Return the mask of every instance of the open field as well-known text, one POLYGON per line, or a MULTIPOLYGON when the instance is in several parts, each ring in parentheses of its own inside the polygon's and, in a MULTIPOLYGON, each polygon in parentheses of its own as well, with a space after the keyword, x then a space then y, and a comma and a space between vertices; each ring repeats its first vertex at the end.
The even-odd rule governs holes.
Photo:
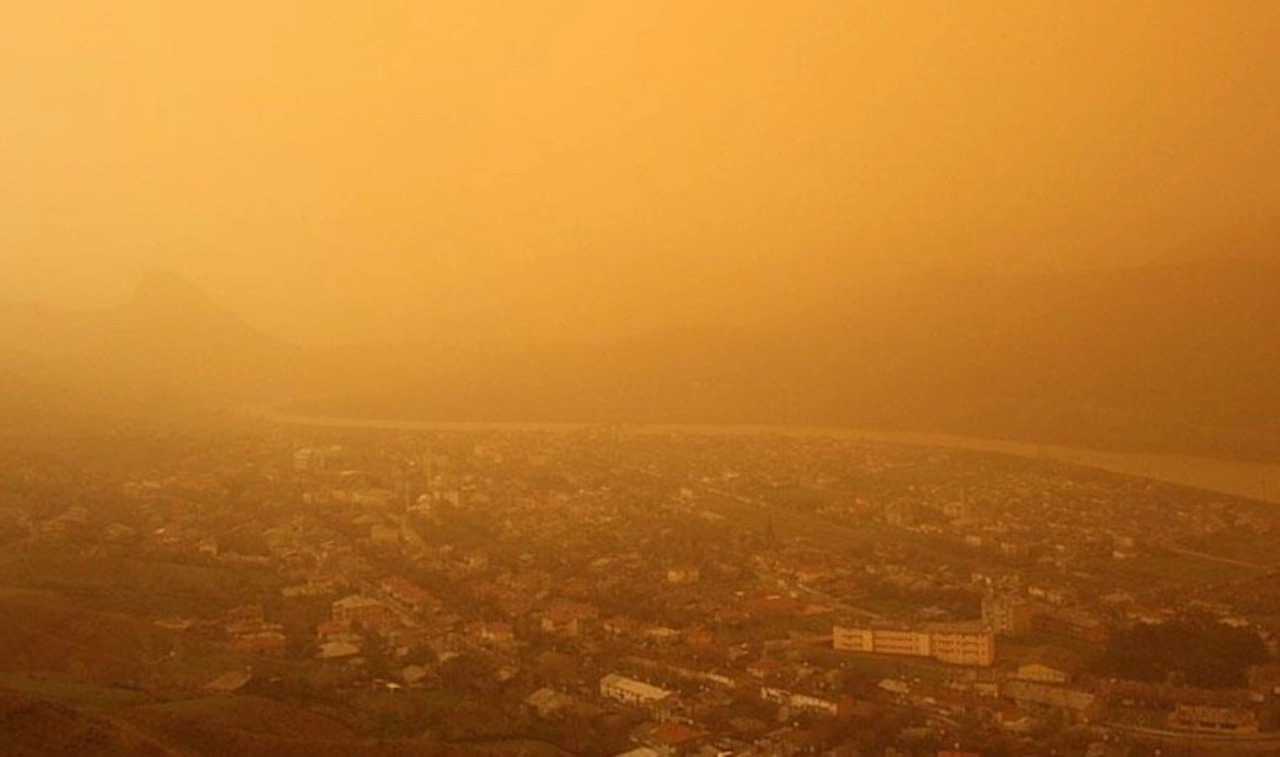
POLYGON ((0 551, 0 587, 48 590, 75 597, 99 609, 110 609, 153 616, 198 614, 232 607, 278 589, 279 579, 270 571, 244 567, 210 566, 109 554, 83 555, 63 550, 19 546, 0 551))

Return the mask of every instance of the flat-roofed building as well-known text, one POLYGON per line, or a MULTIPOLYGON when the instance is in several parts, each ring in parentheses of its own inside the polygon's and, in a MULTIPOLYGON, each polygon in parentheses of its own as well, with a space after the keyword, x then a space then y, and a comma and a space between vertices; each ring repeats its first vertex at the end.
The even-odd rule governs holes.
POLYGON ((1079 656, 1061 647, 1055 646, 1044 646, 1036 649, 1017 668, 1014 678, 1026 681, 1054 684, 1065 684, 1071 681, 1073 675, 1083 668, 1083 662, 1079 656))
POLYGON ((989 629, 978 627, 935 627, 929 631, 930 635, 931 656, 938 660, 949 664, 985 667, 993 665, 996 659, 995 636, 989 629))
POLYGON ((380 601, 361 595, 352 595, 331 604, 331 620, 341 624, 359 624, 368 630, 380 633, 394 626, 398 620, 393 611, 380 601))
POLYGON ((994 664, 996 657, 994 633, 986 627, 969 625, 943 625, 939 624, 917 628, 834 626, 832 634, 833 649, 841 651, 924 657, 928 657, 950 664, 985 667, 994 664))
POLYGON ((1252 710, 1243 708, 1179 704, 1168 720, 1170 727, 1205 732, 1232 733, 1259 733, 1259 722, 1257 713, 1252 710))
POLYGON ((1014 676, 1017 680, 1054 684, 1064 684, 1070 682, 1070 674, 1065 671, 1040 663, 1030 663, 1019 666, 1014 676))
POLYGON ((658 706, 666 702, 673 695, 671 691, 634 679, 617 674, 610 674, 603 677, 599 684, 600 694, 604 697, 627 704, 650 707, 658 706))
POLYGON ((881 654, 891 654, 921 656, 931 656, 931 638, 928 632, 919 630, 887 628, 873 629, 872 636, 872 651, 881 654))
POLYGON ((1018 635, 1028 633, 1032 627, 1032 608, 1030 603, 1023 598, 1004 595, 986 595, 982 601, 982 621, 998 634, 1018 635))
POLYGON ((1002 692, 1004 697, 1012 700, 1022 707, 1036 712, 1043 711, 1054 712, 1068 716, 1073 722, 1082 723, 1096 722, 1101 716, 1102 702, 1097 696, 1090 692, 1033 682, 1015 680, 1005 684, 1002 692))
POLYGON ((844 651, 931 657, 929 632, 914 629, 882 627, 854 627, 834 626, 833 631, 833 648, 844 651))

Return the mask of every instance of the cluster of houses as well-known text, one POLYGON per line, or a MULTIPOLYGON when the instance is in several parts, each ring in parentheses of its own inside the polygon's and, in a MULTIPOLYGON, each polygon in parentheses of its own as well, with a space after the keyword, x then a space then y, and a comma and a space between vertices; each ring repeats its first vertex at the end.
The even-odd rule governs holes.
MULTIPOLYGON (((409 690, 441 685, 438 668, 451 658, 475 659, 491 680, 522 689, 522 700, 537 718, 556 719, 586 706, 639 713, 647 724, 636 743, 664 754, 684 754, 725 740, 752 745, 823 730, 821 724, 890 710, 920 714, 941 734, 962 714, 980 713, 1003 733, 1030 734, 1058 722, 1100 725, 1154 700, 1089 676, 1081 649, 1099 650, 1117 625, 1167 620, 1179 611, 1157 587, 1109 578, 1106 565, 1138 569, 1146 554, 1185 539, 1222 538, 1239 522, 1273 528, 1273 520, 1241 503, 1206 506, 1191 496, 1107 476, 1073 475, 1058 468, 844 440, 761 437, 634 436, 612 431, 576 435, 505 432, 435 434, 427 444, 391 437, 291 448, 272 438, 253 477, 232 509, 225 475, 173 472, 119 483, 126 508, 104 514, 77 506, 28 526, 37 540, 100 539, 107 548, 162 555, 215 569, 265 572, 274 577, 271 601, 235 602, 211 619, 166 619, 175 632, 216 622, 221 648, 246 655, 304 655, 310 665, 374 679, 371 659, 389 659, 395 685, 409 690), (786 735, 758 725, 788 715, 786 735), (741 706, 761 717, 718 717, 741 706), (304 628, 282 619, 314 613, 304 628)), ((1144 708, 1159 713, 1159 729, 1246 735, 1268 730, 1273 690, 1260 685, 1241 698, 1224 702, 1185 691, 1144 708)), ((1224 607, 1220 615, 1266 634, 1265 616, 1224 607)))

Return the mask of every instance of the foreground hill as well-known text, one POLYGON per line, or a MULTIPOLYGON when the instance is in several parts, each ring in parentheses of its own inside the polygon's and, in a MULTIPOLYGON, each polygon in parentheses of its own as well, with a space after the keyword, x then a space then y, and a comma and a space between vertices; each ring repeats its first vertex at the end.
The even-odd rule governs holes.
POLYGON ((530 757, 562 757, 568 753, 540 742, 505 742, 459 745, 417 740, 381 741, 362 738, 321 717, 297 707, 255 697, 222 697, 154 705, 115 707, 72 706, 49 696, 37 695, 0 686, 0 754, 16 757, 52 757, 84 755, 162 757, 195 757, 199 755, 261 754, 288 757, 318 757, 322 755, 365 757, 408 757, 439 754, 444 757, 502 757, 509 754, 530 757))
POLYGON ((168 654, 174 643, 171 636, 147 622, 124 615, 93 610, 52 593, 0 588, 0 612, 6 619, 0 630, 0 673, 20 672, 69 676, 89 684, 140 686, 154 676, 154 664, 168 654))
POLYGON ((171 744, 166 744, 132 725, 109 716, 81 711, 57 702, 0 687, 0 753, 14 757, 44 757, 52 755, 85 755, 157 757, 177 757, 194 753, 171 744))
POLYGON ((541 742, 454 744, 419 739, 377 740, 351 726, 361 715, 338 704, 327 703, 325 712, 260 695, 209 696, 202 688, 211 673, 199 674, 202 665, 195 664, 192 675, 177 675, 168 658, 185 643, 144 618, 96 610, 74 599, 48 592, 0 588, 0 614, 8 620, 0 626, 0 755, 154 755, 158 756, 245 754, 393 757, 425 754, 465 756, 522 754, 528 757, 558 757, 566 753, 541 742))

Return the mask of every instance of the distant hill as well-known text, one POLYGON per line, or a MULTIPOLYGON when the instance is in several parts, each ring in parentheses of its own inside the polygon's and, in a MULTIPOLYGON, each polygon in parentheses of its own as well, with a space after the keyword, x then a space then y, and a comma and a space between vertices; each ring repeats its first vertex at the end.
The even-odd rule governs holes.
POLYGON ((644 422, 728 422, 860 425, 973 434, 1026 440, 1241 457, 1280 456, 1280 265, 1232 262, 1027 276, 945 276, 886 284, 851 284, 849 299, 804 323, 782 324, 768 332, 696 331, 656 333, 601 347, 564 347, 489 358, 485 363, 424 366, 419 372, 382 372, 379 388, 298 404, 297 410, 348 416, 644 422))
POLYGON ((605 344, 549 346, 495 353, 457 344, 371 344, 319 349, 300 349, 254 330, 191 283, 166 273, 149 276, 129 303, 104 312, 74 313, 28 308, 0 309, 0 418, 15 424, 75 413, 175 415, 299 397, 321 397, 292 405, 298 411, 350 417, 613 422, 775 423, 870 426, 1153 451, 1180 451, 1229 457, 1280 458, 1280 263, 1224 261, 1087 272, 1012 276, 950 275, 848 283, 846 297, 803 320, 755 330, 709 329, 657 332, 605 344))
POLYGON ((146 277, 131 300, 118 308, 93 312, 66 311, 35 307, 0 307, 0 416, 29 420, 69 413, 150 413, 173 414, 266 396, 278 396, 288 386, 299 357, 298 349, 256 330, 218 304, 197 286, 177 276, 158 272, 146 277))

